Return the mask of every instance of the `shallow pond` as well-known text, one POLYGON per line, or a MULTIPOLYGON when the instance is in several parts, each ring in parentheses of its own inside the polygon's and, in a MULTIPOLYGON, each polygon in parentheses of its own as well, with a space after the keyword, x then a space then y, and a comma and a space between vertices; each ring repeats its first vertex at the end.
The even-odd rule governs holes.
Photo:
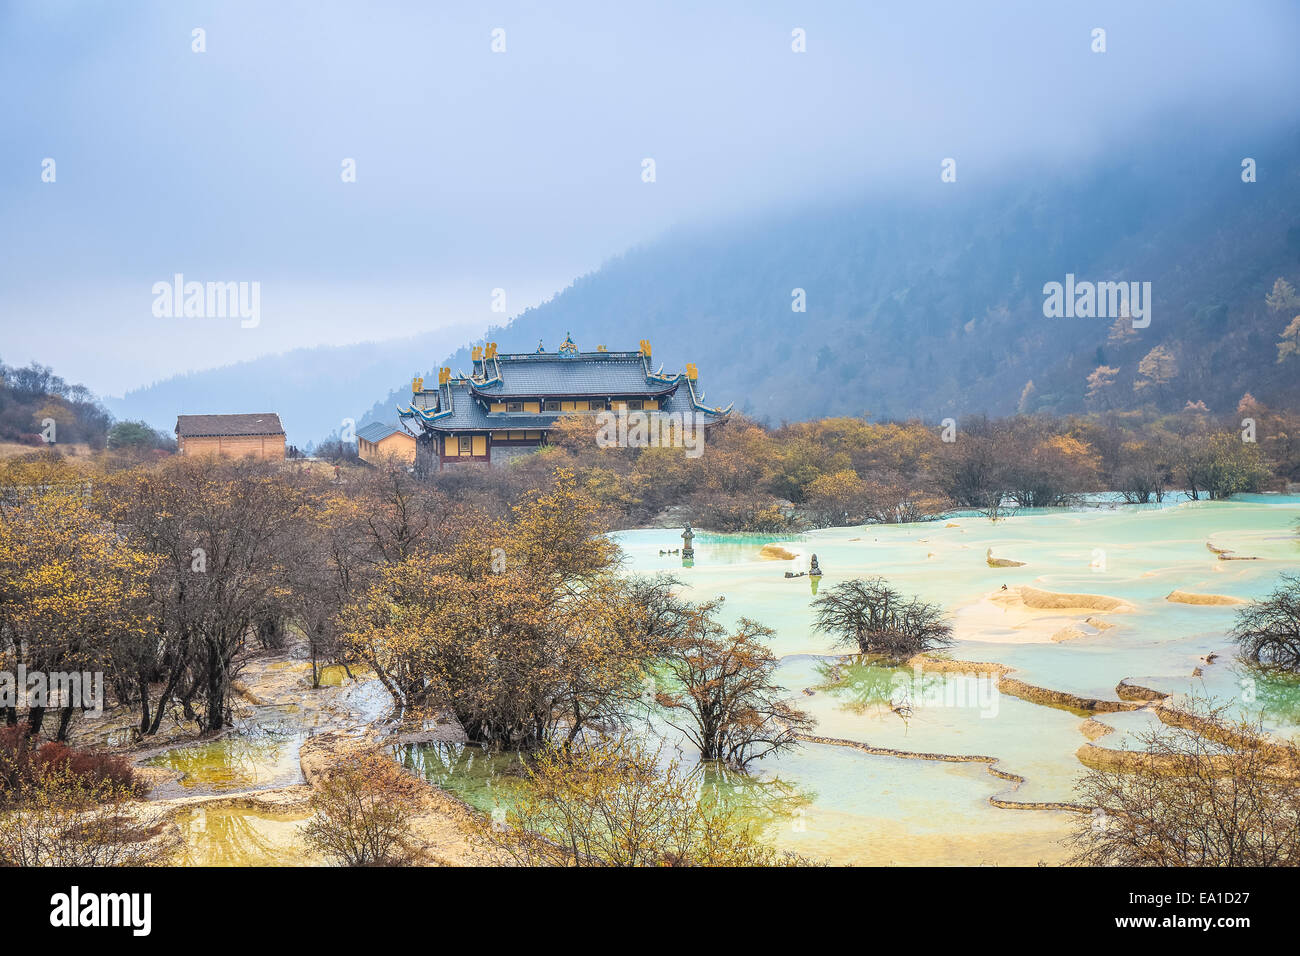
MULTIPOLYGON (((850 665, 830 639, 812 630, 812 580, 783 574, 806 570, 814 553, 822 569, 821 590, 853 577, 884 576, 897 588, 943 605, 953 616, 956 639, 952 659, 1009 664, 1020 681, 1090 697, 1116 701, 1116 685, 1125 678, 1170 693, 1208 697, 1286 737, 1300 733, 1300 683, 1256 674, 1235 661, 1228 635, 1236 607, 1168 601, 1174 590, 1255 600, 1269 593, 1281 572, 1300 569, 1300 497, 1254 496, 1234 502, 1169 502, 1163 506, 1119 507, 1104 498, 1088 508, 1027 512, 994 522, 974 516, 918 524, 828 529, 791 537, 697 534, 694 562, 660 552, 681 547, 680 531, 667 528, 616 534, 629 573, 673 573, 697 601, 724 595, 726 618, 752 617, 775 631, 770 645, 783 658, 777 679, 817 721, 816 734, 900 751, 996 757, 999 769, 1025 777, 1022 786, 992 777, 982 765, 874 755, 842 747, 813 744, 757 764, 759 780, 780 780, 807 799, 801 808, 771 822, 766 831, 776 845, 840 863, 969 863, 1018 864, 1061 861, 1070 813, 993 807, 989 796, 1020 802, 1068 802, 1083 768, 1074 753, 1087 739, 1082 715, 998 693, 997 680, 973 673, 936 675, 850 665), (1068 610, 1019 613, 996 603, 1002 585, 1116 598, 1126 606, 1120 612, 1068 610), (794 559, 772 560, 765 544, 780 544, 794 559), (1024 564, 991 568, 988 555, 1024 564), (1220 552, 1257 560, 1220 560, 1220 552), (906 699, 905 718, 893 705, 906 699)), ((502 780, 491 760, 439 763, 438 780, 487 810, 516 784, 502 780)), ((1100 715, 1116 731, 1094 741, 1104 747, 1136 747, 1152 717, 1145 713, 1100 715)))
POLYGON ((314 690, 305 685, 297 695, 298 703, 258 706, 238 718, 232 731, 214 739, 168 749, 142 762, 147 766, 163 767, 181 773, 179 785, 186 790, 225 793, 303 783, 299 754, 304 741, 313 734, 327 729, 360 727, 380 717, 391 706, 389 697, 377 680, 357 680, 328 684, 314 690))
POLYGON ((185 842, 176 865, 197 866, 285 866, 318 865, 322 862, 304 849, 298 830, 308 820, 305 814, 282 814, 244 808, 224 807, 197 807, 179 814, 177 821, 185 842))

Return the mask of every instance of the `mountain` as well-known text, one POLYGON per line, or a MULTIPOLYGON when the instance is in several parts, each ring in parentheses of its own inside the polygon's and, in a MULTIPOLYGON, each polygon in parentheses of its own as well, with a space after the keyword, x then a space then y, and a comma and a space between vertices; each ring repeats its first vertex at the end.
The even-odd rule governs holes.
POLYGON ((280 415, 290 443, 304 447, 341 431, 344 419, 353 418, 358 427, 364 424, 364 413, 381 391, 405 380, 474 335, 476 328, 461 324, 407 338, 349 345, 303 348, 220 367, 174 376, 103 402, 118 419, 141 419, 170 434, 178 414, 274 411, 280 415))
MULTIPOLYGON (((569 332, 580 347, 632 348, 645 337, 670 370, 697 362, 708 399, 774 422, 837 414, 927 418, 1025 410, 1061 412, 1152 403, 1171 410, 1201 400, 1214 412, 1231 411, 1246 390, 1268 404, 1300 406, 1300 362, 1276 363, 1277 338, 1294 314, 1268 310, 1264 298, 1279 276, 1300 286, 1300 137, 1294 129, 1246 152, 1207 146, 1195 138, 1129 150, 1080 174, 1025 169, 1002 182, 938 182, 926 197, 862 197, 830 207, 755 215, 748 221, 675 232, 621 255, 486 337, 505 351, 534 351, 540 338, 551 352, 569 332), (1068 273, 1080 281, 1151 282, 1151 325, 1113 342, 1109 318, 1046 318, 1044 284, 1065 281, 1068 273), (1158 345, 1172 356, 1168 380, 1135 392, 1140 362, 1158 345), (1100 365, 1115 368, 1114 383, 1091 400, 1084 396, 1089 375, 1100 365), (1256 161, 1257 182, 1242 181, 1243 154, 1256 161), (806 312, 791 311, 795 288, 806 294, 806 312)), ((383 418, 407 392, 400 380, 372 411, 383 418)), ((464 347, 444 361, 454 369, 470 367, 464 347)))
POLYGON ((697 363, 707 400, 773 422, 842 414, 926 419, 1021 410, 1061 413, 1152 404, 1171 411, 1198 400, 1215 412, 1229 412, 1247 390, 1266 405, 1300 407, 1300 360, 1277 364, 1276 341, 1295 312, 1269 310, 1264 299, 1280 276, 1300 286, 1300 131, 1290 130, 1265 143, 1231 149, 1203 144, 1194 137, 1127 150, 1077 173, 1027 168, 1001 181, 938 182, 925 195, 859 196, 828 207, 757 212, 746 220, 676 230, 612 259, 541 305, 482 335, 467 324, 406 339, 300 350, 168 379, 106 403, 119 418, 141 418, 170 432, 178 412, 278 410, 293 443, 316 442, 339 430, 343 419, 392 421, 394 405, 406 402, 412 373, 433 376, 440 365, 468 370, 470 342, 497 341, 501 351, 554 350, 568 332, 581 348, 633 349, 645 337, 670 371, 697 363), (1044 310, 1044 285, 1077 281, 1151 283, 1150 325, 1113 341, 1111 318, 1048 318, 1044 310), (1169 355, 1167 380, 1136 391, 1140 363, 1158 345, 1169 355), (1114 368, 1113 384, 1089 399, 1088 378, 1100 365, 1114 368), (1242 182, 1243 153, 1256 162, 1257 182, 1242 182), (807 311, 791 311, 795 289, 803 289, 807 311))

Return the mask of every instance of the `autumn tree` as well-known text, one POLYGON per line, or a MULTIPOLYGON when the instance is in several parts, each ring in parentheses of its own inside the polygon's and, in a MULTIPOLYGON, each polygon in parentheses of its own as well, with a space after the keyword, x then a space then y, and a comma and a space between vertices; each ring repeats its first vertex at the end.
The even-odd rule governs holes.
POLYGON ((1300 308, 1300 298, 1297 294, 1294 286, 1282 277, 1278 277, 1265 299, 1266 306, 1270 311, 1284 314, 1288 314, 1295 310, 1300 308))
POLYGON ((855 579, 836 585, 814 599, 814 630, 832 636, 837 643, 854 647, 862 654, 879 656, 892 661, 903 660, 916 654, 943 648, 952 645, 952 629, 938 606, 913 597, 906 597, 889 585, 882 577, 855 579))
POLYGON ((869 473, 863 481, 863 501, 864 517, 871 522, 887 524, 931 520, 945 512, 951 504, 941 493, 899 473, 890 471, 869 473))
POLYGON ((1099 479, 1099 460, 1094 450, 1085 442, 1066 434, 1051 435, 1036 439, 1031 429, 1019 428, 1015 430, 1021 437, 1019 455, 1007 449, 1005 476, 1008 495, 1021 507, 1045 507, 1063 504, 1079 493, 1095 487, 1099 479))
POLYGON ((640 585, 616 575, 616 548, 598 529, 596 504, 577 485, 571 472, 563 472, 552 488, 535 491, 516 507, 508 524, 481 521, 445 551, 418 554, 381 572, 377 583, 348 613, 347 643, 372 667, 399 707, 449 707, 474 742, 529 751, 552 742, 571 744, 589 725, 619 723, 632 704, 655 647, 640 585))
POLYGON ((1119 371, 1116 367, 1105 365, 1098 365, 1087 378, 1086 397, 1091 401, 1097 402, 1105 407, 1109 406, 1108 391, 1114 384, 1119 371))
POLYGON ((1178 476, 1193 499, 1199 499, 1203 494, 1212 500, 1223 500, 1240 493, 1260 490, 1268 477, 1268 469, 1264 466, 1258 443, 1243 442, 1237 432, 1217 431, 1209 434, 1200 433, 1186 436, 1178 443, 1177 452, 1178 476))
POLYGON ((940 486, 946 496, 958 505, 996 514, 1007 493, 1009 480, 1008 457, 1021 452, 1007 447, 1012 442, 1005 426, 985 420, 975 420, 968 424, 964 423, 954 442, 945 443, 943 455, 938 469, 940 486))
POLYGON ((385 752, 368 752, 345 757, 340 764, 325 771, 313 787, 309 803, 313 816, 300 830, 308 848, 336 863, 351 867, 410 864, 419 856, 419 847, 410 820, 420 809, 421 784, 385 752))
POLYGON ((1277 362, 1281 363, 1300 355, 1300 315, 1296 315, 1282 332, 1277 347, 1277 362))
POLYGON ((1120 314, 1112 324, 1108 332, 1107 343, 1112 344, 1123 344, 1137 337, 1137 332, 1132 326, 1132 319, 1130 315, 1120 314))
POLYGON ((1138 366, 1138 374, 1134 384, 1135 391, 1139 393, 1149 392, 1162 396, 1170 383, 1178 375, 1178 363, 1172 351, 1164 345, 1157 345, 1142 358, 1138 366))
POLYGON ((799 734, 812 727, 812 719, 786 701, 786 692, 773 678, 780 661, 763 642, 774 631, 744 617, 730 630, 716 620, 722 599, 692 607, 686 622, 664 648, 659 662, 665 686, 655 694, 656 703, 667 712, 667 721, 684 734, 699 751, 702 759, 742 769, 752 761, 795 746, 799 734))
POLYGON ((866 484, 853 469, 844 469, 833 473, 821 475, 810 483, 805 492, 807 506, 821 526, 840 526, 860 523, 864 511, 866 492, 866 484))
POLYGON ((155 734, 167 707, 174 699, 208 731, 220 730, 227 722, 227 694, 247 638, 266 614, 286 614, 283 601, 289 583, 288 560, 309 511, 310 498, 267 463, 246 459, 234 461, 181 457, 154 468, 135 468, 97 486, 100 507, 132 545, 159 559, 150 585, 158 631, 138 649, 136 660, 142 727, 155 734), (163 690, 151 720, 149 684, 160 677, 163 690), (192 707, 200 700, 205 707, 201 718, 192 707))
MULTIPOLYGON (((147 580, 157 565, 156 559, 120 539, 90 509, 79 491, 56 487, 28 498, 22 506, 0 511, 0 657, 10 673, 20 664, 50 676, 56 673, 94 674, 109 671, 121 649, 152 635, 154 628, 147 604, 147 580)), ((87 704, 88 687, 81 687, 82 701, 60 700, 62 711, 56 737, 65 740, 74 711, 87 704)), ((41 731, 48 700, 33 701, 28 712, 28 733, 34 738, 41 731)), ((16 710, 9 708, 6 723, 17 722, 16 710)))
POLYGON ((1124 443, 1121 448, 1120 462, 1111 479, 1113 489, 1119 492, 1126 502, 1143 504, 1162 501, 1173 481, 1173 456, 1167 447, 1159 442, 1132 441, 1124 443))
POLYGON ((1027 381, 1020 394, 1017 404, 1017 412, 1021 414, 1027 414, 1031 412, 1038 397, 1037 393, 1037 389, 1032 379, 1027 381))

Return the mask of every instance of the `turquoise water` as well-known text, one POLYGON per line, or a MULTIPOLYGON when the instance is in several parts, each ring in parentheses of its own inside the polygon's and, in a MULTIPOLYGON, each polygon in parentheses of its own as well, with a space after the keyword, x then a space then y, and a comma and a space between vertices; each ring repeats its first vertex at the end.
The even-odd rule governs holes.
MULTIPOLYGON (((829 529, 789 537, 697 534, 693 564, 658 551, 681 547, 680 531, 671 528, 617 533, 628 573, 673 573, 694 601, 725 596, 724 618, 752 617, 775 631, 769 643, 782 659, 777 679, 817 721, 816 734, 898 751, 995 757, 998 769, 1025 777, 1023 786, 990 775, 983 765, 877 755, 837 746, 810 743, 755 765, 754 785, 794 796, 761 814, 767 836, 776 846, 843 864, 1028 864, 1063 861, 1072 813, 994 807, 989 797, 1020 802, 1069 802, 1083 768, 1074 753, 1086 742, 1084 716, 999 693, 996 679, 974 673, 935 674, 854 664, 846 649, 812 630, 811 579, 783 577, 786 570, 805 571, 814 552, 824 573, 821 590, 853 577, 884 576, 898 589, 941 604, 953 617, 956 641, 951 659, 1008 664, 1027 683, 1112 701, 1123 679, 1175 694, 1196 694, 1262 720, 1269 731, 1286 737, 1300 733, 1300 681, 1264 677, 1235 661, 1228 637, 1236 607, 1171 603, 1173 590, 1256 600, 1271 591, 1280 572, 1300 570, 1300 497, 1252 496, 1233 502, 1168 502, 1160 506, 1119 506, 1103 496, 1081 508, 1027 512, 994 522, 973 516, 920 524, 829 529), (1022 585, 1045 591, 1117 598, 1124 608, 1037 610, 997 603, 1022 585), (778 544, 795 558, 772 561, 761 554, 766 544, 778 544), (996 557, 1023 562, 1022 567, 988 567, 988 550, 996 557), (1221 560, 1207 545, 1257 560, 1221 560)), ((518 761, 473 749, 409 748, 403 759, 484 811, 505 805, 520 779, 518 761)), ((1097 715, 1115 731, 1093 741, 1098 747, 1134 747, 1156 719, 1149 711, 1097 715)), ((681 737, 657 720, 644 731, 675 748, 681 737)))
MULTIPOLYGON (((814 552, 824 573, 821 589, 853 577, 884 576, 897 588, 945 606, 956 626, 952 658, 1010 665, 1020 680, 1089 697, 1116 700, 1115 686, 1125 678, 1170 693, 1204 695, 1264 721, 1266 728, 1285 737, 1300 733, 1300 682, 1264 677, 1235 662, 1228 637, 1236 607, 1171 603, 1165 597, 1176 590, 1255 600, 1268 594, 1281 572, 1300 570, 1300 497, 1254 496, 1234 502, 1181 502, 1139 507, 1103 507, 1025 513, 994 522, 972 516, 921 524, 820 530, 787 539, 727 537, 698 548, 693 568, 657 551, 671 547, 677 532, 647 529, 618 535, 630 571, 673 571, 694 600, 725 596, 728 617, 750 616, 775 630, 770 644, 783 658, 778 679, 818 721, 815 733, 897 750, 997 756, 999 768, 1027 778, 1019 788, 988 775, 979 764, 950 764, 869 755, 820 744, 760 763, 761 773, 780 776, 815 797, 805 812, 805 830, 777 835, 778 845, 814 848, 834 862, 944 862, 1023 862, 1059 860, 1069 816, 1061 813, 994 808, 986 801, 991 794, 1015 801, 1068 801, 1082 768, 1074 753, 1085 740, 1078 715, 996 693, 996 681, 974 675, 875 675, 855 680, 847 667, 829 684, 829 669, 845 651, 812 630, 811 585, 807 578, 784 579, 785 570, 804 570, 814 552), (1083 610, 1038 612, 1028 623, 984 600, 1003 586, 1117 597, 1132 609, 1117 613, 1083 610), (793 561, 764 560, 759 551, 774 540, 796 556, 793 561), (993 556, 1025 562, 1021 568, 989 568, 985 555, 991 547, 993 556), (915 702, 905 720, 891 708, 891 698, 915 702), (1207 545, 1259 560, 1221 560, 1207 545), (1050 637, 1072 626, 1080 636, 1054 642, 1050 637), (814 818, 826 838, 808 836, 814 818)), ((1155 718, 1142 712, 1099 717, 1118 731, 1095 741, 1099 747, 1137 746, 1136 735, 1155 718)))

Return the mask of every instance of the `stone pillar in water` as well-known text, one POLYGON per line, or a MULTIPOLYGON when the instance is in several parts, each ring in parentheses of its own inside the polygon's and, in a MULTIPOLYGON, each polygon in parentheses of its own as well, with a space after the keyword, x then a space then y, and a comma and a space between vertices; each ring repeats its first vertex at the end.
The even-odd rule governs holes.
POLYGON ((688 520, 681 536, 684 543, 682 550, 682 556, 684 561, 694 558, 694 552, 692 544, 694 535, 690 524, 688 520))

